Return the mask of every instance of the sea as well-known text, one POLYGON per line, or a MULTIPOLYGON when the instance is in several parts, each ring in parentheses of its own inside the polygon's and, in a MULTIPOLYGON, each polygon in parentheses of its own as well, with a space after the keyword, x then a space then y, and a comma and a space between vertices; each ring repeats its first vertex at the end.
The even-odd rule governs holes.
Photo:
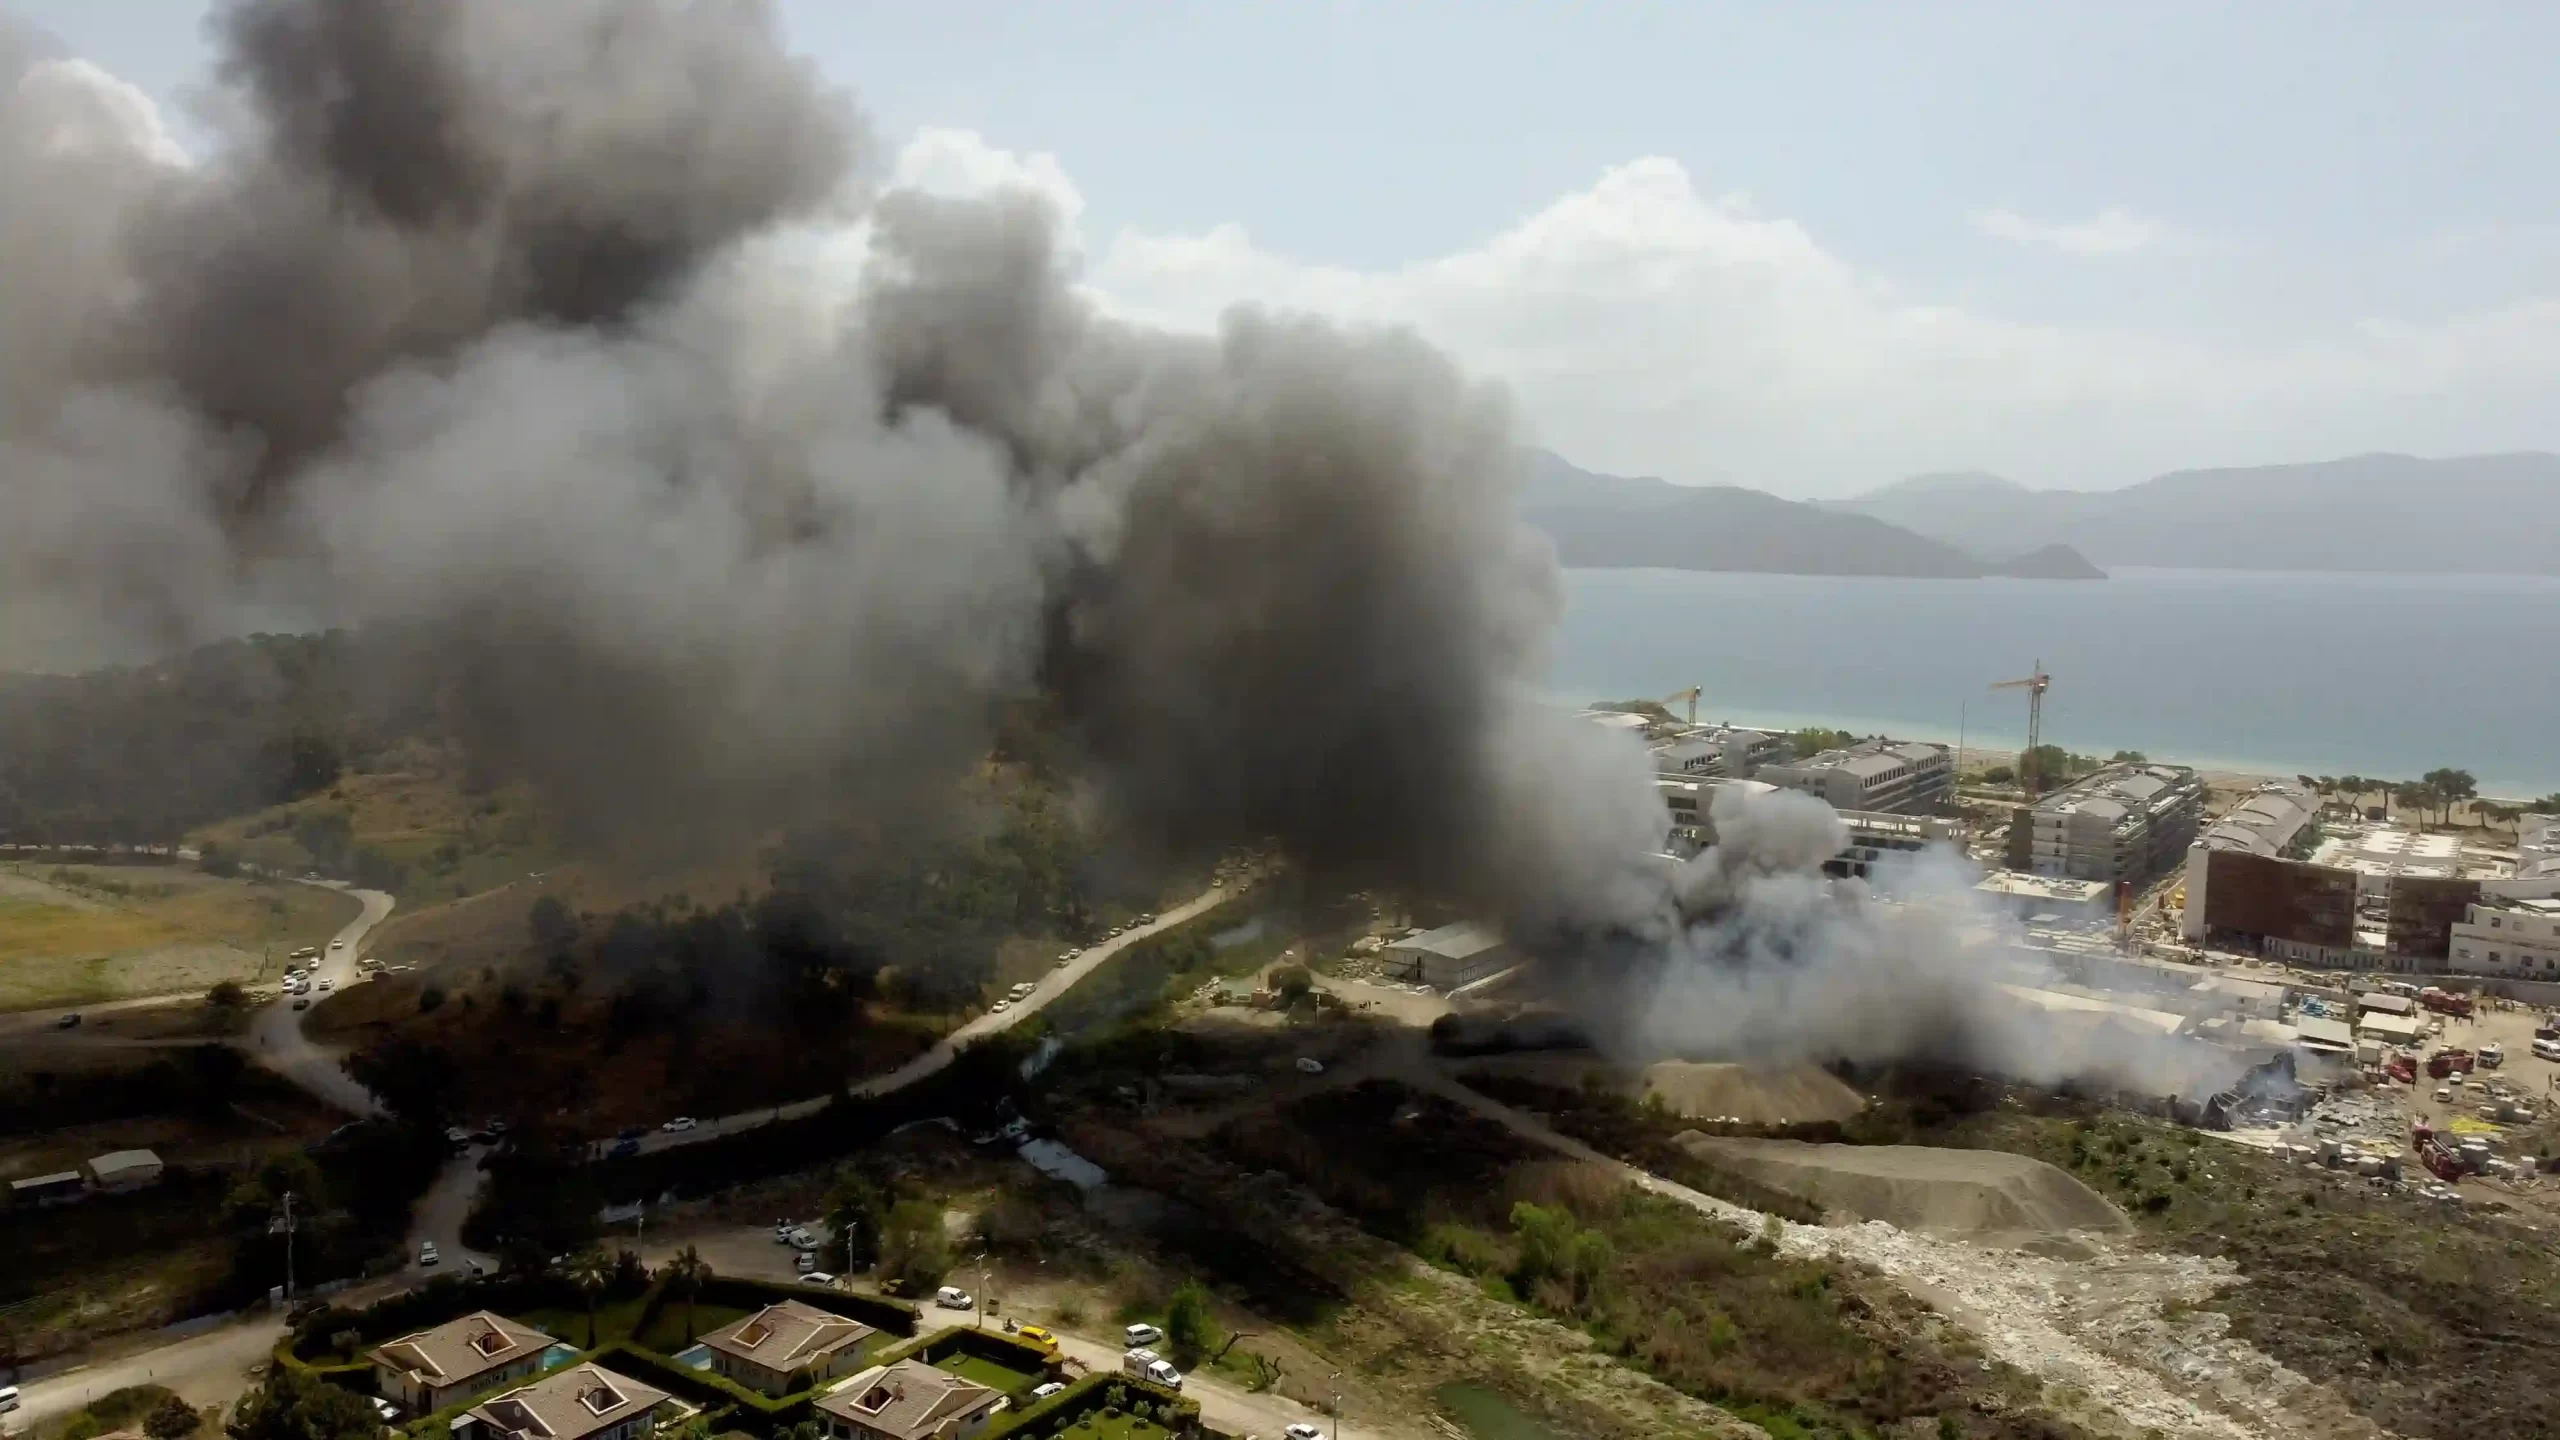
POLYGON ((2124 568, 2103 581, 1937 580, 1637 570, 1567 570, 1567 606, 1545 685, 1564 700, 1653 698, 1700 685, 1699 719, 1788 728, 1819 724, 1864 733, 2015 749, 2025 739, 2026 696, 1991 685, 2043 669, 2052 677, 2042 716, 2044 741, 2103 757, 2123 748, 2208 770, 2412 779, 2439 766, 2471 771, 2483 797, 2526 800, 2560 790, 2560 577, 2247 572, 2124 568))

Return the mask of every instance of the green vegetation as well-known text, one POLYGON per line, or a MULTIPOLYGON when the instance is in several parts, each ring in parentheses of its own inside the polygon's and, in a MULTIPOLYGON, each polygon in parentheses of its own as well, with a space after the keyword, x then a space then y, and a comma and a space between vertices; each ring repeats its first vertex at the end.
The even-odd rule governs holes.
POLYGON ((225 1429, 230 1440, 378 1440, 382 1426, 369 1401, 354 1391, 291 1367, 276 1367, 264 1383, 237 1404, 225 1429))
POLYGON ((2534 1227, 2495 1212, 2463 1215, 2413 1196, 2383 1193, 2350 1174, 2297 1165, 2185 1129, 2048 1097, 2011 1097, 2044 1114, 2009 1108, 1947 1119, 1914 1132, 1922 1143, 1972 1145, 2027 1154, 2064 1167, 2123 1207, 2152 1244, 2232 1260, 2244 1281, 2201 1303, 2231 1316, 2233 1332, 2281 1362, 2334 1389, 2355 1409, 2395 1433, 2426 1438, 2560 1432, 2560 1345, 2548 1321, 2560 1297, 2560 1259, 2534 1227))
POLYGON ((1857 737, 1848 731, 1816 726, 1801 729, 1794 733, 1793 739, 1797 758, 1808 758, 1827 750, 1844 748, 1855 742, 1857 737))
POLYGON ((884 1282, 899 1285, 907 1295, 924 1295, 938 1287, 951 1267, 952 1259, 939 1203, 921 1196, 899 1202, 889 1210, 883 1222, 876 1273, 884 1282))
POLYGON ((1368 1228, 1483 1288, 1590 1334, 1604 1352, 1784 1437, 1864 1437, 1987 1402, 1971 1435, 2051 1438, 2075 1433, 2032 1412, 2032 1392, 1996 1366, 1986 1371, 1972 1339, 1878 1278, 1826 1261, 1784 1257, 1762 1237, 1737 1230, 1587 1167, 1551 1161, 1504 1128, 1434 1096, 1373 1080, 1232 1122, 1214 1137, 1219 1152, 1241 1170, 1280 1169, 1368 1228))
POLYGON ((139 1427, 154 1440, 184 1440, 199 1430, 203 1419, 173 1392, 159 1385, 147 1384, 112 1390, 65 1417, 37 1428, 44 1440, 86 1440, 115 1431, 139 1427))

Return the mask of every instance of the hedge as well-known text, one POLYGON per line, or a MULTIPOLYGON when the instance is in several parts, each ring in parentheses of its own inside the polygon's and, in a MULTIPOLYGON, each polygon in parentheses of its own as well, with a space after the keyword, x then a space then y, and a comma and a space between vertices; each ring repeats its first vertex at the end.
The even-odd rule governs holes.
POLYGON ((1064 1391, 1016 1411, 987 1426, 978 1440, 997 1440, 1001 1437, 1035 1440, 1060 1434, 1087 1413, 1104 1407, 1111 1386, 1120 1385, 1160 1406, 1170 1404, 1176 1409, 1176 1420, 1166 1428, 1179 1432, 1199 1425, 1200 1405, 1167 1388, 1117 1372, 1096 1372, 1069 1385, 1064 1391))
POLYGON ((585 1357, 598 1364, 700 1403, 707 1414, 723 1405, 753 1433, 770 1435, 807 1419, 816 1393, 813 1388, 777 1398, 764 1395, 706 1369, 697 1369, 626 1341, 615 1341, 585 1357))
POLYGON ((797 1300, 814 1307, 855 1320, 888 1334, 906 1338, 916 1333, 920 1312, 915 1305, 891 1299, 802 1284, 772 1282, 742 1277, 715 1275, 702 1285, 701 1301, 758 1308, 785 1300, 797 1300))
POLYGON ((894 1351, 883 1351, 872 1363, 889 1363, 901 1359, 914 1359, 930 1365, 954 1353, 972 1354, 1009 1368, 1046 1376, 1057 1368, 1058 1360, 1054 1351, 1014 1336, 972 1326, 949 1326, 894 1351))
POLYGON ((396 1427, 401 1432, 414 1437, 448 1433, 452 1420, 494 1396, 532 1384, 572 1367, 595 1360, 600 1352, 590 1352, 576 1355, 526 1376, 484 1390, 450 1406, 396 1427))

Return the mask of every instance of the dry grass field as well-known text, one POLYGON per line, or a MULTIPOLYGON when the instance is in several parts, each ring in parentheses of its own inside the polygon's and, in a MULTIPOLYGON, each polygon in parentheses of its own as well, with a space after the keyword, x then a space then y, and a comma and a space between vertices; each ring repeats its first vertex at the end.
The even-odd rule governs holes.
POLYGON ((83 1004, 137 996, 200 991, 224 979, 250 983, 274 977, 293 948, 323 944, 359 912, 355 899, 307 885, 217 878, 176 866, 110 866, 13 863, 0 866, 0 1011, 83 1004))

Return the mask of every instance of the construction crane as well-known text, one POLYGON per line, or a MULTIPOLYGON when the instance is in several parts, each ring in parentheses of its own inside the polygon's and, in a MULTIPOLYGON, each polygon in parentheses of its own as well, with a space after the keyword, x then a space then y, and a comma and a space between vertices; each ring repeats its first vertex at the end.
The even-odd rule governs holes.
POLYGON ((2021 784, 2028 799, 2032 801, 2040 792, 2040 776, 2037 769, 2040 744, 2041 701, 2051 682, 2051 677, 2044 671, 2038 658, 2029 677, 1993 683, 1991 690, 2024 689, 2028 694, 2028 722, 2026 751, 2021 763, 2021 784))
POLYGON ((1686 701, 1686 723, 1692 726, 1696 724, 1697 705, 1702 693, 1702 687, 1693 686, 1684 690, 1675 692, 1662 698, 1661 703, 1667 707, 1676 702, 1686 701))

